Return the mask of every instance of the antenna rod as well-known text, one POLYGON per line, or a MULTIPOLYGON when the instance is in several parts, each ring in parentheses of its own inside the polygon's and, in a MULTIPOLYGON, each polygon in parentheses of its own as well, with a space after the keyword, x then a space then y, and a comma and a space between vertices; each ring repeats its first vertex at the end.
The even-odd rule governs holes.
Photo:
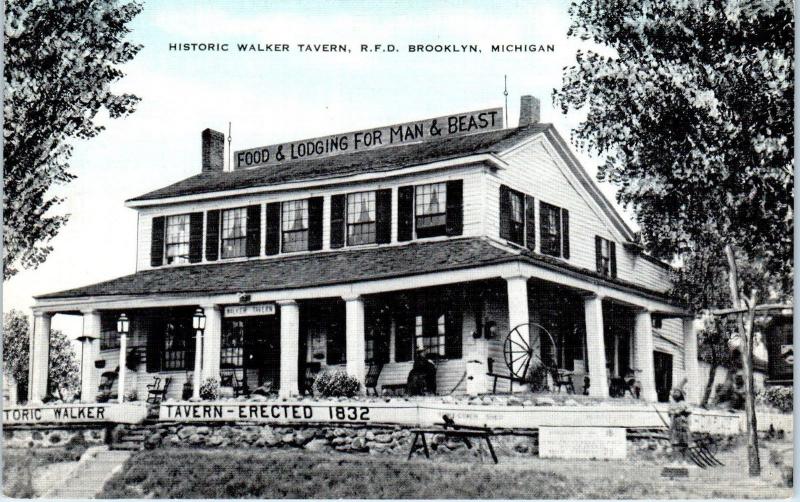
POLYGON ((231 123, 229 120, 228 142, 228 163, 229 171, 233 171, 231 156, 231 123))
POLYGON ((504 88, 505 110, 504 114, 505 122, 505 126, 503 127, 507 128, 508 126, 508 101, 507 80, 507 75, 504 75, 504 88))

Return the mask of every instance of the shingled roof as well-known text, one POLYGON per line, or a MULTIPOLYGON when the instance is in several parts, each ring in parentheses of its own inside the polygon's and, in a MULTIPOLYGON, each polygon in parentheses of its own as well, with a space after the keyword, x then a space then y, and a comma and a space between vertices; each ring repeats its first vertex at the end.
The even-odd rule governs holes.
POLYGON ((261 187, 290 182, 333 178, 373 172, 385 172, 428 163, 448 160, 468 155, 498 153, 529 137, 552 128, 551 124, 538 123, 527 126, 446 138, 321 158, 288 161, 280 165, 223 172, 200 173, 168 186, 128 200, 128 202, 143 201, 254 187, 261 187))
POLYGON ((413 243, 405 245, 325 252, 265 259, 149 269, 107 281, 73 289, 36 296, 36 300, 125 295, 199 294, 226 294, 244 292, 271 291, 349 283, 461 269, 522 260, 598 283, 615 285, 663 300, 672 301, 667 295, 626 281, 601 276, 594 271, 580 268, 557 259, 533 253, 527 250, 513 250, 494 245, 484 238, 471 237, 441 241, 413 243))

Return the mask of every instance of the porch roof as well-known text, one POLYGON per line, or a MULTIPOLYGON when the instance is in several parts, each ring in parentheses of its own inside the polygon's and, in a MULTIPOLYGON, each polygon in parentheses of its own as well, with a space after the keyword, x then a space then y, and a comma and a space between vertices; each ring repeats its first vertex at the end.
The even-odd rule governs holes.
POLYGON ((532 263, 600 284, 614 285, 675 304, 674 300, 667 295, 622 280, 603 277, 595 272, 570 265, 559 260, 493 243, 484 238, 473 237, 429 242, 418 242, 404 245, 324 252, 302 255, 239 261, 157 268, 78 288, 36 296, 36 300, 124 295, 151 296, 166 294, 224 294, 292 289, 402 277, 518 261, 532 263))
POLYGON ((552 128, 551 124, 540 123, 523 127, 506 129, 429 141, 314 159, 293 160, 282 163, 279 169, 273 166, 237 170, 228 172, 210 172, 198 174, 157 190, 132 198, 128 202, 152 200, 253 187, 267 186, 290 182, 323 179, 354 175, 369 172, 384 172, 427 163, 448 160, 469 155, 499 153, 526 138, 552 128))

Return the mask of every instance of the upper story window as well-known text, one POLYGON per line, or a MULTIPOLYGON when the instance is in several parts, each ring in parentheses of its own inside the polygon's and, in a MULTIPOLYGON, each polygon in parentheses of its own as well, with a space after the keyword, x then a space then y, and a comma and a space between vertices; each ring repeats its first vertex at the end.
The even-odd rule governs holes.
POLYGON ((616 267, 615 244, 614 242, 596 235, 595 239, 596 249, 596 260, 597 272, 608 277, 617 277, 616 267))
POLYGON ((541 241, 540 245, 541 253, 557 257, 569 258, 570 254, 569 239, 569 212, 565 209, 544 202, 540 202, 540 229, 541 241))
POLYGON ((222 211, 222 225, 221 254, 222 258, 233 258, 246 256, 247 226, 247 208, 241 208, 231 209, 222 211))
POLYGON ((501 184, 499 193, 500 201, 499 207, 500 229, 500 237, 521 246, 526 246, 531 250, 535 250, 535 234, 534 199, 530 196, 501 184))
POLYGON ((446 234, 446 219, 447 197, 446 183, 436 183, 432 184, 420 185, 415 187, 415 226, 418 237, 428 237, 446 234))
POLYGON ((190 214, 185 214, 166 217, 166 238, 165 247, 167 264, 176 264, 189 263, 190 229, 190 214))
POLYGON ((353 245, 371 244, 376 242, 376 191, 370 191, 368 192, 353 193, 347 195, 347 245, 353 245))
POLYGON ((283 202, 281 207, 282 237, 282 251, 286 252, 307 251, 309 239, 309 222, 308 199, 283 202))

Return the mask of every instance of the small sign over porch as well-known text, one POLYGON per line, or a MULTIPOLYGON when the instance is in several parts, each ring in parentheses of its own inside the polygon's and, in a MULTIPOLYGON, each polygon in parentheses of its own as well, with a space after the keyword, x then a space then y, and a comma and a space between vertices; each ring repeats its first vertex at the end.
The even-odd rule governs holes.
POLYGON ((275 315, 276 311, 276 307, 274 303, 263 303, 259 304, 252 304, 234 305, 224 306, 224 315, 226 318, 245 317, 271 315, 275 315))

